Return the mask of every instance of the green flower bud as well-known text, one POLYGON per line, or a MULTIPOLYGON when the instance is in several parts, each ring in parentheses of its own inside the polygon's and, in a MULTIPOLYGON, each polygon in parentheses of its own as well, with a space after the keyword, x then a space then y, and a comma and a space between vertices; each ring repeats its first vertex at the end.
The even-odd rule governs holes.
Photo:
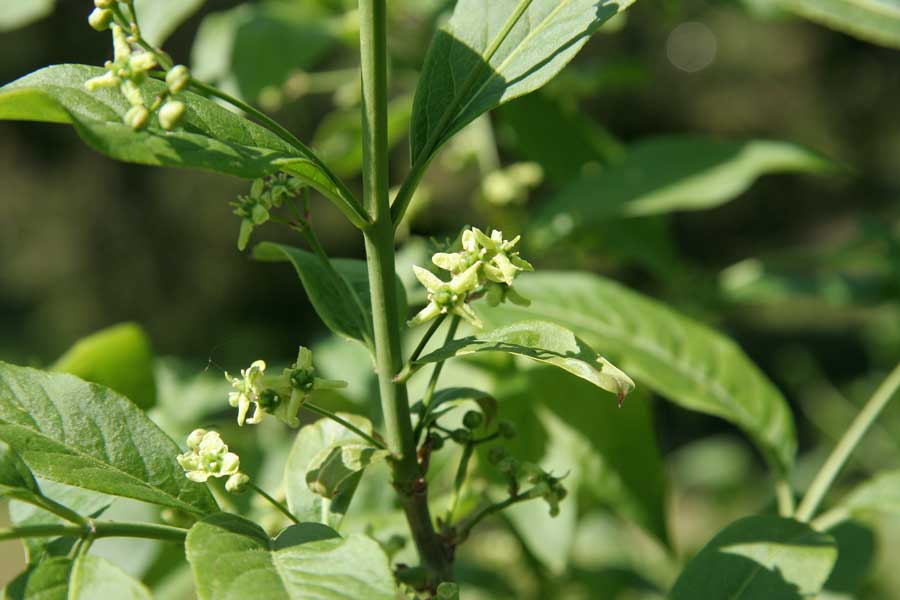
POLYGON ((442 449, 444 445, 444 439, 441 435, 436 432, 431 432, 428 437, 428 443, 430 444, 432 451, 438 451, 442 449))
POLYGON ((186 109, 185 104, 179 101, 171 100, 163 105, 159 112, 158 117, 161 126, 166 130, 170 130, 175 127, 184 115, 186 109))
POLYGON ((248 219, 243 219, 241 223, 237 244, 239 250, 244 251, 248 244, 254 227, 253 222, 248 219))
POLYGON ((270 413, 274 411, 281 403, 281 399, 275 391, 271 389, 267 389, 262 391, 259 395, 257 403, 260 409, 270 413))
POLYGON ((463 422, 464 426, 469 429, 472 430, 479 428, 483 424, 484 420, 482 413, 478 411, 473 410, 468 412, 464 415, 463 422))
POLYGON ((190 82, 191 76, 189 69, 183 65, 177 65, 168 71, 166 78, 166 83, 169 90, 172 94, 177 94, 184 90, 190 82))
POLYGON ((270 215, 267 209, 261 204, 257 204, 253 206, 251 213, 251 219, 254 225, 261 225, 268 221, 270 215))
POLYGON ((94 4, 96 8, 103 9, 110 9, 116 4, 117 0, 94 0, 94 4))
POLYGON ((203 429, 196 429, 187 437, 187 447, 192 450, 196 450, 198 449, 203 438, 207 434, 207 430, 203 429))
POLYGON ((460 428, 451 432, 450 436, 453 441, 459 444, 466 444, 471 441, 472 436, 471 432, 467 429, 460 428))
POLYGON ((443 582, 437 587, 436 594, 436 600, 459 600, 460 594, 459 586, 457 584, 449 582, 443 582))
POLYGON ((109 27, 113 20, 113 12, 108 9, 96 8, 89 14, 88 21, 90 26, 97 31, 106 31, 109 27))
POLYGON ((124 123, 135 131, 140 131, 146 128, 150 118, 150 114, 146 107, 142 106, 133 106, 126 114, 124 118, 124 123))
POLYGON ((235 494, 241 494, 246 490, 250 481, 250 477, 242 473, 237 473, 230 476, 226 482, 225 488, 228 493, 235 494))
POLYGON ((502 459, 497 465, 497 470, 506 475, 514 476, 517 474, 520 467, 520 462, 513 457, 508 456, 502 459))
POLYGON ((515 426, 512 422, 505 420, 501 420, 498 424, 498 432, 502 438, 507 439, 513 439, 517 434, 517 430, 515 426))

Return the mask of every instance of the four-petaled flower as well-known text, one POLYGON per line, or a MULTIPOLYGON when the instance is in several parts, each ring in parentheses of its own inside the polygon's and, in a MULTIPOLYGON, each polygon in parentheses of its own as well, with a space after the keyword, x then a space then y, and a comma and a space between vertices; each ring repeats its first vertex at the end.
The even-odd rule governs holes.
POLYGON ((226 371, 225 376, 236 391, 230 393, 228 398, 230 406, 239 408, 237 420, 239 426, 243 426, 244 422, 255 424, 261 421, 264 413, 260 406, 260 400, 263 390, 260 383, 266 368, 266 362, 257 359, 248 369, 241 369, 241 378, 231 377, 226 371), (257 405, 252 417, 247 420, 246 416, 252 403, 257 405))
POLYGON ((519 256, 518 252, 514 250, 522 236, 517 236, 511 240, 504 240, 501 230, 492 230, 490 238, 477 228, 472 228, 471 231, 479 248, 479 258, 483 261, 485 277, 490 281, 501 283, 511 286, 516 275, 521 271, 534 271, 533 266, 519 256))
POLYGON ((468 295, 479 287, 479 272, 480 263, 476 262, 465 270, 453 276, 450 281, 445 282, 429 271, 418 266, 414 266, 415 275, 419 281, 427 290, 428 305, 409 321, 409 325, 418 325, 429 321, 441 314, 453 313, 465 319, 475 327, 479 329, 483 326, 479 318, 466 302, 468 295))
POLYGON ((240 460, 238 455, 230 451, 218 432, 197 429, 190 434, 187 440, 187 444, 189 451, 176 457, 178 462, 184 470, 188 479, 195 482, 204 483, 211 477, 219 478, 228 477, 226 488, 229 492, 237 493, 243 490, 249 482, 249 477, 239 472, 240 460))

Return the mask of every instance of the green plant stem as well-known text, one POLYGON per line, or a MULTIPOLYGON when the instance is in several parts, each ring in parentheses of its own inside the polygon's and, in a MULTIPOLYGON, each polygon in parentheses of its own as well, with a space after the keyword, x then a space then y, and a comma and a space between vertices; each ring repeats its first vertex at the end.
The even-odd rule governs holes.
POLYGON ((392 454, 393 481, 423 564, 433 572, 436 582, 452 578, 450 557, 434 529, 427 501, 427 488, 418 463, 405 384, 393 380, 402 367, 401 331, 395 282, 394 226, 391 217, 389 197, 388 144, 387 47, 386 0, 359 0, 361 74, 362 78, 363 164, 362 172, 365 204, 373 224, 364 230, 371 296, 376 365, 388 446, 392 454))
POLYGON ((774 488, 779 515, 783 517, 791 517, 795 510, 795 503, 793 491, 787 479, 780 475, 777 475, 774 484, 774 488))
POLYGON ((75 536, 81 538, 129 537, 179 542, 183 542, 187 533, 186 529, 164 525, 149 523, 115 522, 100 522, 88 520, 85 526, 55 524, 35 525, 0 529, 0 541, 12 539, 43 537, 75 536))
POLYGON ((276 500, 257 485, 251 483, 249 487, 258 494, 270 503, 270 504, 296 524, 301 523, 284 505, 276 500))
POLYGON ((454 485, 449 508, 447 512, 446 521, 449 525, 454 522, 455 516, 466 480, 468 470, 468 466, 474 451, 475 444, 471 442, 465 445, 463 450, 454 480, 454 485))
POLYGON ((388 450, 387 446, 382 442, 374 437, 366 433, 338 415, 328 410, 306 401, 302 407, 319 414, 336 422, 378 448, 388 450))
POLYGON ((69 522, 84 526, 88 523, 88 519, 65 506, 45 496, 36 496, 31 500, 26 500, 47 511, 52 513, 69 522))
POLYGON ((878 388, 844 434, 817 474, 802 500, 795 514, 797 520, 805 522, 811 519, 842 468, 865 434, 900 387, 900 364, 898 364, 878 388))
POLYGON ((501 502, 493 504, 483 508, 467 519, 460 523, 459 530, 457 536, 457 543, 460 543, 466 539, 474 528, 485 518, 493 514, 501 511, 519 502, 530 499, 526 493, 514 495, 501 502))
POLYGON ((442 314, 434 320, 416 347, 410 357, 408 362, 411 363, 415 362, 420 356, 427 344, 442 324, 446 318, 446 314, 442 314))
MULTIPOLYGON (((426 415, 430 412, 430 408, 432 399, 445 362, 443 360, 436 363, 433 370, 423 397, 423 403, 426 408, 426 415)), ((461 318, 455 314, 451 321, 445 340, 445 346, 453 341, 459 326, 461 318)))
POLYGON ((848 519, 852 516, 850 512, 845 507, 839 506, 823 513, 810 522, 810 526, 818 531, 827 531, 836 525, 848 519))
POLYGON ((399 226, 417 188, 447 128, 466 98, 481 76, 483 71, 489 64, 495 54, 524 13, 531 5, 533 0, 521 0, 482 56, 478 65, 472 71, 450 103, 426 143, 418 157, 414 157, 414 162, 410 172, 404 181, 396 197, 392 210, 395 226, 399 226))

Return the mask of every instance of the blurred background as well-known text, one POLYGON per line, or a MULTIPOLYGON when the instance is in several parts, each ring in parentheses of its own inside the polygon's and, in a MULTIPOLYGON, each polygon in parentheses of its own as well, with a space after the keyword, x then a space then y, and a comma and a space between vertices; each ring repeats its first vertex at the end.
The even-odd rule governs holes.
MULTIPOLYGON (((425 254, 429 239, 454 238, 464 224, 530 233, 522 252, 539 269, 584 269, 607 275, 731 336, 781 389, 793 408, 801 444, 797 484, 805 483, 883 375, 900 357, 900 51, 875 45, 781 12, 768 2, 642 0, 595 35, 569 68, 541 91, 511 103, 469 127, 436 161, 402 230, 409 262, 425 254), (642 157, 643 176, 664 187, 686 170, 701 179, 681 198, 607 212, 572 208, 572 190, 603 199, 602 174, 642 157), (703 180, 707 167, 723 170, 703 180)), ((217 175, 117 164, 88 149, 69 127, 3 121, 0 129, 0 359, 18 364, 50 365, 80 337, 117 323, 131 320, 145 328, 157 357, 177 357, 180 371, 217 378, 261 356, 287 363, 299 345, 329 340, 289 267, 257 263, 234 247, 239 224, 228 203, 249 189, 248 182, 217 175)), ((492 578, 482 597, 601 598, 588 590, 612 590, 604 598, 650 597, 677 565, 729 521, 767 506, 762 462, 736 428, 648 396, 667 480, 671 554, 599 509, 582 514, 568 567, 536 566, 573 583, 553 597, 538 582, 523 591, 500 574, 509 555, 521 565, 542 562, 502 529, 486 531, 466 557, 476 582, 492 578)), ((260 106, 318 149, 356 189, 360 187, 355 15, 346 2, 288 0, 257 3, 208 0, 165 42, 167 51, 201 77, 260 106)), ((91 3, 66 0, 30 24, 1 23, 0 80, 3 84, 50 63, 101 64, 111 56, 108 35, 95 33, 85 21, 91 3)), ((392 0, 392 168, 398 184, 409 163, 405 139, 416 78, 435 27, 452 1, 392 0)), ((834 598, 900 598, 900 574, 888 567, 900 557, 900 521, 852 525, 846 534, 860 558, 831 587, 834 598)), ((849 484, 877 470, 900 466, 900 406, 892 407, 862 447, 844 480, 849 484)), ((315 199, 312 221, 331 256, 362 257, 362 241, 327 202, 315 199)), ((4 544, 0 580, 9 580, 23 566, 15 544, 4 544)), ((300 241, 272 224, 255 231, 254 240, 300 241)))

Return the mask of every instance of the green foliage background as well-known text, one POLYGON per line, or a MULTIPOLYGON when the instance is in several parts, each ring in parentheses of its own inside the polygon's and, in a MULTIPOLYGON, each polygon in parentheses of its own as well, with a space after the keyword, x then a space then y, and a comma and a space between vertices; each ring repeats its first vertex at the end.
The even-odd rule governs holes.
MULTIPOLYGON (((900 228, 897 203, 900 186, 900 54, 798 19, 775 14, 760 2, 637 2, 622 25, 596 35, 566 71, 539 93, 508 104, 491 116, 492 129, 474 127, 440 156, 427 180, 428 210, 415 210, 408 232, 414 238, 455 236, 461 222, 540 234, 553 217, 542 218, 578 167, 625 157, 649 137, 678 134, 747 140, 780 139, 807 147, 839 164, 825 175, 818 164, 791 167, 819 174, 767 174, 730 202, 704 211, 613 217, 524 251, 540 270, 584 268, 617 279, 731 335, 788 397, 799 428, 801 483, 807 479, 885 370, 900 357, 900 228), (541 163, 546 178, 521 206, 488 203, 477 182, 500 166, 527 160, 541 163), (703 22, 716 38, 715 60, 697 73, 680 70, 667 55, 668 37, 681 23, 703 22)), ((299 335, 310 341, 327 337, 308 301, 284 265, 261 265, 234 251, 237 223, 226 203, 247 189, 243 181, 194 172, 148 169, 114 163, 85 148, 70 128, 2 121, 0 130, 0 360, 51 366, 77 339, 115 323, 133 320, 145 327, 157 356, 178 356, 190 373, 248 364, 257 356, 293 356, 299 335)), ((688 557, 727 524, 769 502, 761 481, 764 463, 734 427, 659 401, 646 388, 628 402, 650 403, 668 478, 669 535, 676 559, 688 557)), ((271 51, 225 68, 199 53, 194 68, 268 107, 303 140, 312 140, 356 188, 359 159, 351 154, 355 114, 334 105, 353 101, 353 74, 323 93, 281 98, 265 86, 299 68, 340 72, 357 63, 339 39, 326 44, 313 19, 296 19, 304 44, 274 51, 297 56, 298 64, 262 73, 252 68, 271 51)), ((597 510, 580 521, 571 557, 567 598, 599 585, 637 595, 636 570, 654 583, 671 581, 673 564, 642 534, 597 510)), ((53 14, 23 29, 0 33, 0 82, 6 83, 43 65, 67 62, 101 65, 109 53, 107 36, 94 34, 83 21, 88 9, 75 2, 60 2, 53 14)), ((867 527, 838 537, 864 557, 877 545, 880 564, 839 564, 829 588, 875 599, 897 597, 900 582, 886 565, 900 554, 900 523, 885 519, 874 538, 867 527)), ((407 126, 416 71, 420 70, 432 29, 424 2, 393 2, 395 128, 407 126)), ((462 558, 463 576, 499 594, 519 575, 500 581, 489 572, 505 568, 563 569, 545 556, 531 556, 507 533, 488 531, 462 558)), ((876 470, 900 466, 900 409, 893 407, 860 450, 845 481, 851 483, 876 470)), ((330 205, 317 200, 313 220, 330 255, 351 258, 363 255, 355 233, 330 205)), ((189 57, 195 34, 212 35, 210 16, 240 3, 211 0, 166 45, 174 56, 189 57)), ((246 43, 267 38, 266 18, 253 20, 245 8, 228 17, 249 31, 246 43)), ((398 133, 393 165, 399 176, 409 157, 398 133)), ((270 2, 264 12, 291 11, 292 1, 270 2)), ((677 172, 678 164, 660 164, 653 173, 677 172)), ((274 227, 265 236, 287 241, 274 227)), ((660 492, 637 489, 642 499, 660 492)), ((536 582, 528 591, 542 598, 536 582)))

